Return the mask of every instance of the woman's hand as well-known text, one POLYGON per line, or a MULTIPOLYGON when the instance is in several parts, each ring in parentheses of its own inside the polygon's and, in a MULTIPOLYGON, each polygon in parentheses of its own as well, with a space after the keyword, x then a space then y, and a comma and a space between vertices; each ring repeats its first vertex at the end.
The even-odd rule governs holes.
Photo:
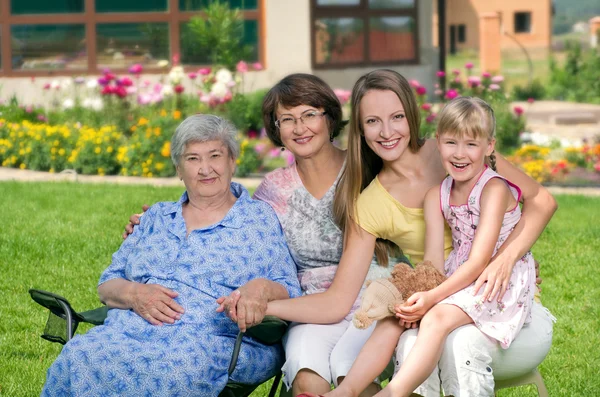
POLYGON ((473 295, 477 294, 482 287, 484 283, 487 283, 483 292, 482 296, 484 300, 492 301, 492 299, 497 295, 497 302, 501 301, 509 285, 511 274, 516 261, 504 254, 500 253, 493 257, 482 273, 475 282, 473 290, 473 295))
POLYGON ((132 293, 131 302, 131 307, 135 312, 153 325, 163 325, 163 323, 173 324, 177 319, 178 321, 185 310, 174 300, 178 295, 178 293, 160 285, 154 284, 147 284, 135 283, 132 293))
POLYGON ((237 322, 240 331, 245 332, 247 328, 254 326, 261 323, 266 313, 268 298, 265 287, 260 279, 250 281, 243 286, 236 290, 228 297, 222 297, 216 300, 220 306, 217 309, 218 312, 225 312, 233 321, 237 322))
POLYGON ((122 236, 124 240, 125 239, 131 234, 133 233, 135 225, 139 225, 141 216, 150 208, 149 206, 144 204, 142 207, 143 211, 143 212, 139 214, 135 214, 131 215, 129 219, 129 223, 125 226, 125 230, 122 236))
POLYGON ((396 316, 406 323, 415 323, 420 320, 435 303, 430 291, 425 291, 423 292, 417 292, 407 299, 403 305, 396 306, 396 316))

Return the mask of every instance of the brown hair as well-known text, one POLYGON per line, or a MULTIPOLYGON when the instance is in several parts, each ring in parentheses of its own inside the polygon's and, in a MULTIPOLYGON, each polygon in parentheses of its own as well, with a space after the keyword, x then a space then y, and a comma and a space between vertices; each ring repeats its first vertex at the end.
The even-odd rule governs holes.
MULTIPOLYGON (((458 97, 447 103, 439 114, 439 119, 437 127, 437 136, 445 134, 455 135, 459 137, 467 136, 471 136, 475 138, 485 138, 490 141, 495 138, 495 117, 494 112, 490 105, 482 99, 474 97, 458 97)), ((485 158, 487 163, 495 172, 496 168, 496 160, 494 152, 489 156, 485 158)))
POLYGON ((309 74, 298 73, 289 75, 284 78, 269 90, 263 101, 262 108, 262 115, 265 128, 268 136, 274 145, 279 146, 283 146, 281 139, 279 129, 275 126, 277 106, 281 105, 287 108, 303 105, 312 106, 316 108, 322 108, 326 115, 328 122, 330 137, 332 139, 338 135, 348 122, 343 120, 342 109, 340 102, 333 90, 323 80, 316 76, 309 74))
MULTIPOLYGON (((380 69, 366 74, 359 78, 353 87, 351 99, 352 111, 348 136, 348 148, 346 165, 337 187, 334 202, 334 216, 339 227, 345 232, 348 226, 352 227, 353 222, 357 222, 356 215, 356 205, 359 195, 373 180, 383 167, 383 163, 380 157, 368 146, 364 137, 360 113, 360 103, 365 94, 371 90, 392 91, 397 95, 402 104, 410 130, 410 138, 408 147, 411 152, 416 153, 425 142, 419 135, 420 124, 421 118, 415 96, 407 80, 400 74, 392 70, 380 69)), ((377 241, 375 249, 375 254, 380 265, 387 266, 388 262, 388 255, 391 247, 389 242, 377 241)))

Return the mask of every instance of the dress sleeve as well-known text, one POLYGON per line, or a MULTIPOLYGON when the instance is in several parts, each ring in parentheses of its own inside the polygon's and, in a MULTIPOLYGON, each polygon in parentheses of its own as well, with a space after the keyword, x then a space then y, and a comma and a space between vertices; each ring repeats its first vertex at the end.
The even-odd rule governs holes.
POLYGON ((296 265, 291 255, 288 247, 280 224, 273 210, 265 205, 265 221, 273 224, 271 231, 264 242, 267 253, 266 257, 267 261, 268 274, 267 278, 284 286, 288 292, 290 298, 294 298, 301 295, 301 290, 298 279, 296 265))
POLYGON ((104 270, 100 278, 98 285, 100 285, 112 279, 119 278, 127 279, 126 271, 127 259, 139 242, 149 225, 153 224, 155 216, 158 206, 154 206, 144 213, 140 219, 140 224, 134 228, 133 233, 127 237, 120 247, 112 256, 112 261, 108 268, 104 270))

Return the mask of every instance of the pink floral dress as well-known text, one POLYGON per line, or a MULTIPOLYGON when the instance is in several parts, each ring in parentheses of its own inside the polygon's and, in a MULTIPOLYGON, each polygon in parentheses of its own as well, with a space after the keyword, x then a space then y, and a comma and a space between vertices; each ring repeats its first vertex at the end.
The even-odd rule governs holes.
MULTIPOLYGON (((494 299, 490 302, 482 299, 483 286, 477 295, 472 295, 474 283, 440 302, 444 304, 452 304, 460 308, 473 319, 475 326, 488 336, 500 342, 502 348, 508 348, 524 324, 531 321, 531 307, 533 303, 535 288, 535 272, 533 256, 528 251, 515 265, 512 272, 508 288, 501 302, 494 299)), ((453 180, 449 175, 441 184, 441 210, 452 231, 453 241, 453 250, 445 261, 445 275, 450 276, 468 259, 480 217, 480 200, 481 194, 487 182, 493 178, 500 178, 505 180, 516 200, 519 201, 521 194, 520 189, 490 169, 486 167, 469 195, 467 204, 456 206, 450 205, 450 194, 453 184, 453 180)), ((505 213, 499 237, 494 250, 494 254, 508 237, 521 217, 521 211, 518 203, 512 210, 505 213)))

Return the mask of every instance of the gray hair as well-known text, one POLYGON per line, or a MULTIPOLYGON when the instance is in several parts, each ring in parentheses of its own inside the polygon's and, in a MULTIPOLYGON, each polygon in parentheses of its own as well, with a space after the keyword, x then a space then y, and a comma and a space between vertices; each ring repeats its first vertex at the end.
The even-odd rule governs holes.
POLYGON ((237 159, 239 152, 239 145, 236 137, 237 133, 237 129, 230 121, 214 115, 206 114, 196 114, 185 119, 177 128, 171 140, 171 158, 175 166, 177 166, 187 144, 194 142, 205 142, 215 140, 220 140, 228 149, 229 154, 231 158, 237 159))

